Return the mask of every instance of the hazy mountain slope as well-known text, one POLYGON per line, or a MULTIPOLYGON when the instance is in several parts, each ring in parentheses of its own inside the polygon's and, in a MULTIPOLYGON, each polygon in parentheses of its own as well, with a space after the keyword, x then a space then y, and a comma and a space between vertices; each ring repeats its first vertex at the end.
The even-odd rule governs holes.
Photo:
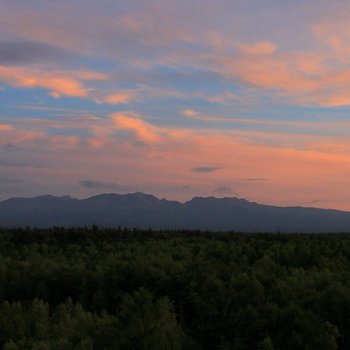
POLYGON ((0 202, 0 225, 8 227, 21 226, 45 227, 50 226, 83 226, 93 224, 110 227, 123 227, 193 229, 210 230, 231 230, 249 232, 279 231, 284 232, 350 232, 350 212, 300 207, 280 207, 263 205, 236 198, 196 197, 183 204, 175 201, 161 200, 151 195, 141 193, 125 194, 104 194, 80 200, 68 196, 56 197, 50 195, 31 198, 14 198, 0 202))

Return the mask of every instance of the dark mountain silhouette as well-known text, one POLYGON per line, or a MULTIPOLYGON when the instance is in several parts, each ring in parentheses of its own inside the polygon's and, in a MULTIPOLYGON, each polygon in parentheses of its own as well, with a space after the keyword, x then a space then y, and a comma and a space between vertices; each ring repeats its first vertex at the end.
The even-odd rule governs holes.
POLYGON ((31 198, 14 198, 6 200, 0 202, 0 226, 9 227, 29 226, 34 227, 65 226, 88 226, 94 224, 105 227, 116 227, 166 229, 194 229, 218 231, 267 232, 350 232, 350 212, 346 212, 335 210, 299 207, 280 207, 260 204, 237 198, 196 197, 185 203, 156 198, 152 195, 142 193, 122 194, 103 194, 80 200, 69 196, 57 197, 48 195, 31 198))

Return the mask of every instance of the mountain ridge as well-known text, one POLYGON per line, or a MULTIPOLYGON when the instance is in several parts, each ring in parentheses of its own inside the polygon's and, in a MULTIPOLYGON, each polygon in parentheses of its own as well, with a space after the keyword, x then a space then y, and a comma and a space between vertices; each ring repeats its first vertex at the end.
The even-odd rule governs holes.
POLYGON ((68 196, 61 196, 45 195, 28 198, 18 197, 0 201, 0 226, 9 227, 29 226, 34 227, 65 226, 85 226, 94 224, 106 227, 116 227, 166 229, 194 229, 216 231, 269 232, 313 232, 317 233, 326 232, 350 232, 350 212, 333 209, 321 209, 312 207, 292 206, 284 207, 262 204, 235 197, 194 197, 184 203, 158 198, 153 195, 139 192, 125 194, 111 193, 104 193, 86 198, 79 199, 68 196))

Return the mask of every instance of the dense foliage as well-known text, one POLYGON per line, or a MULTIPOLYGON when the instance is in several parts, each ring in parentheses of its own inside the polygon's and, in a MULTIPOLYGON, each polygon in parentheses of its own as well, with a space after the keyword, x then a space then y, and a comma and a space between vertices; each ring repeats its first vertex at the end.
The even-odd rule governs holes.
POLYGON ((0 230, 0 347, 7 350, 18 349, 142 349, 237 349, 326 350, 350 348, 350 235, 292 235, 180 232, 163 232, 93 229, 0 230))

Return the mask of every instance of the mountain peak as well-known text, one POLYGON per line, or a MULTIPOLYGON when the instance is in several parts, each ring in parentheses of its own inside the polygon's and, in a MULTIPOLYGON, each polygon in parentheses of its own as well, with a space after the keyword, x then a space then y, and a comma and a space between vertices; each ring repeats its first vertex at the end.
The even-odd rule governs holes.
POLYGON ((222 197, 208 196, 210 197, 195 196, 190 200, 186 202, 185 203, 185 204, 190 203, 214 203, 221 202, 240 204, 257 204, 254 202, 249 202, 248 200, 236 197, 222 197))
POLYGON ((133 193, 122 194, 114 193, 105 193, 86 198, 86 200, 95 200, 97 199, 116 200, 124 198, 135 199, 148 199, 159 200, 158 198, 150 194, 146 194, 142 192, 135 192, 133 193))
POLYGON ((191 200, 183 204, 179 202, 160 199, 150 194, 137 192, 127 194, 107 193, 80 200, 68 196, 56 197, 52 195, 47 195, 30 198, 14 198, 0 202, 0 226, 4 227, 23 226, 41 227, 56 226, 86 226, 94 224, 105 227, 132 227, 162 229, 196 229, 218 231, 265 232, 350 232, 350 213, 341 211, 299 207, 279 207, 259 204, 235 197, 218 198, 214 197, 195 197, 191 200))

